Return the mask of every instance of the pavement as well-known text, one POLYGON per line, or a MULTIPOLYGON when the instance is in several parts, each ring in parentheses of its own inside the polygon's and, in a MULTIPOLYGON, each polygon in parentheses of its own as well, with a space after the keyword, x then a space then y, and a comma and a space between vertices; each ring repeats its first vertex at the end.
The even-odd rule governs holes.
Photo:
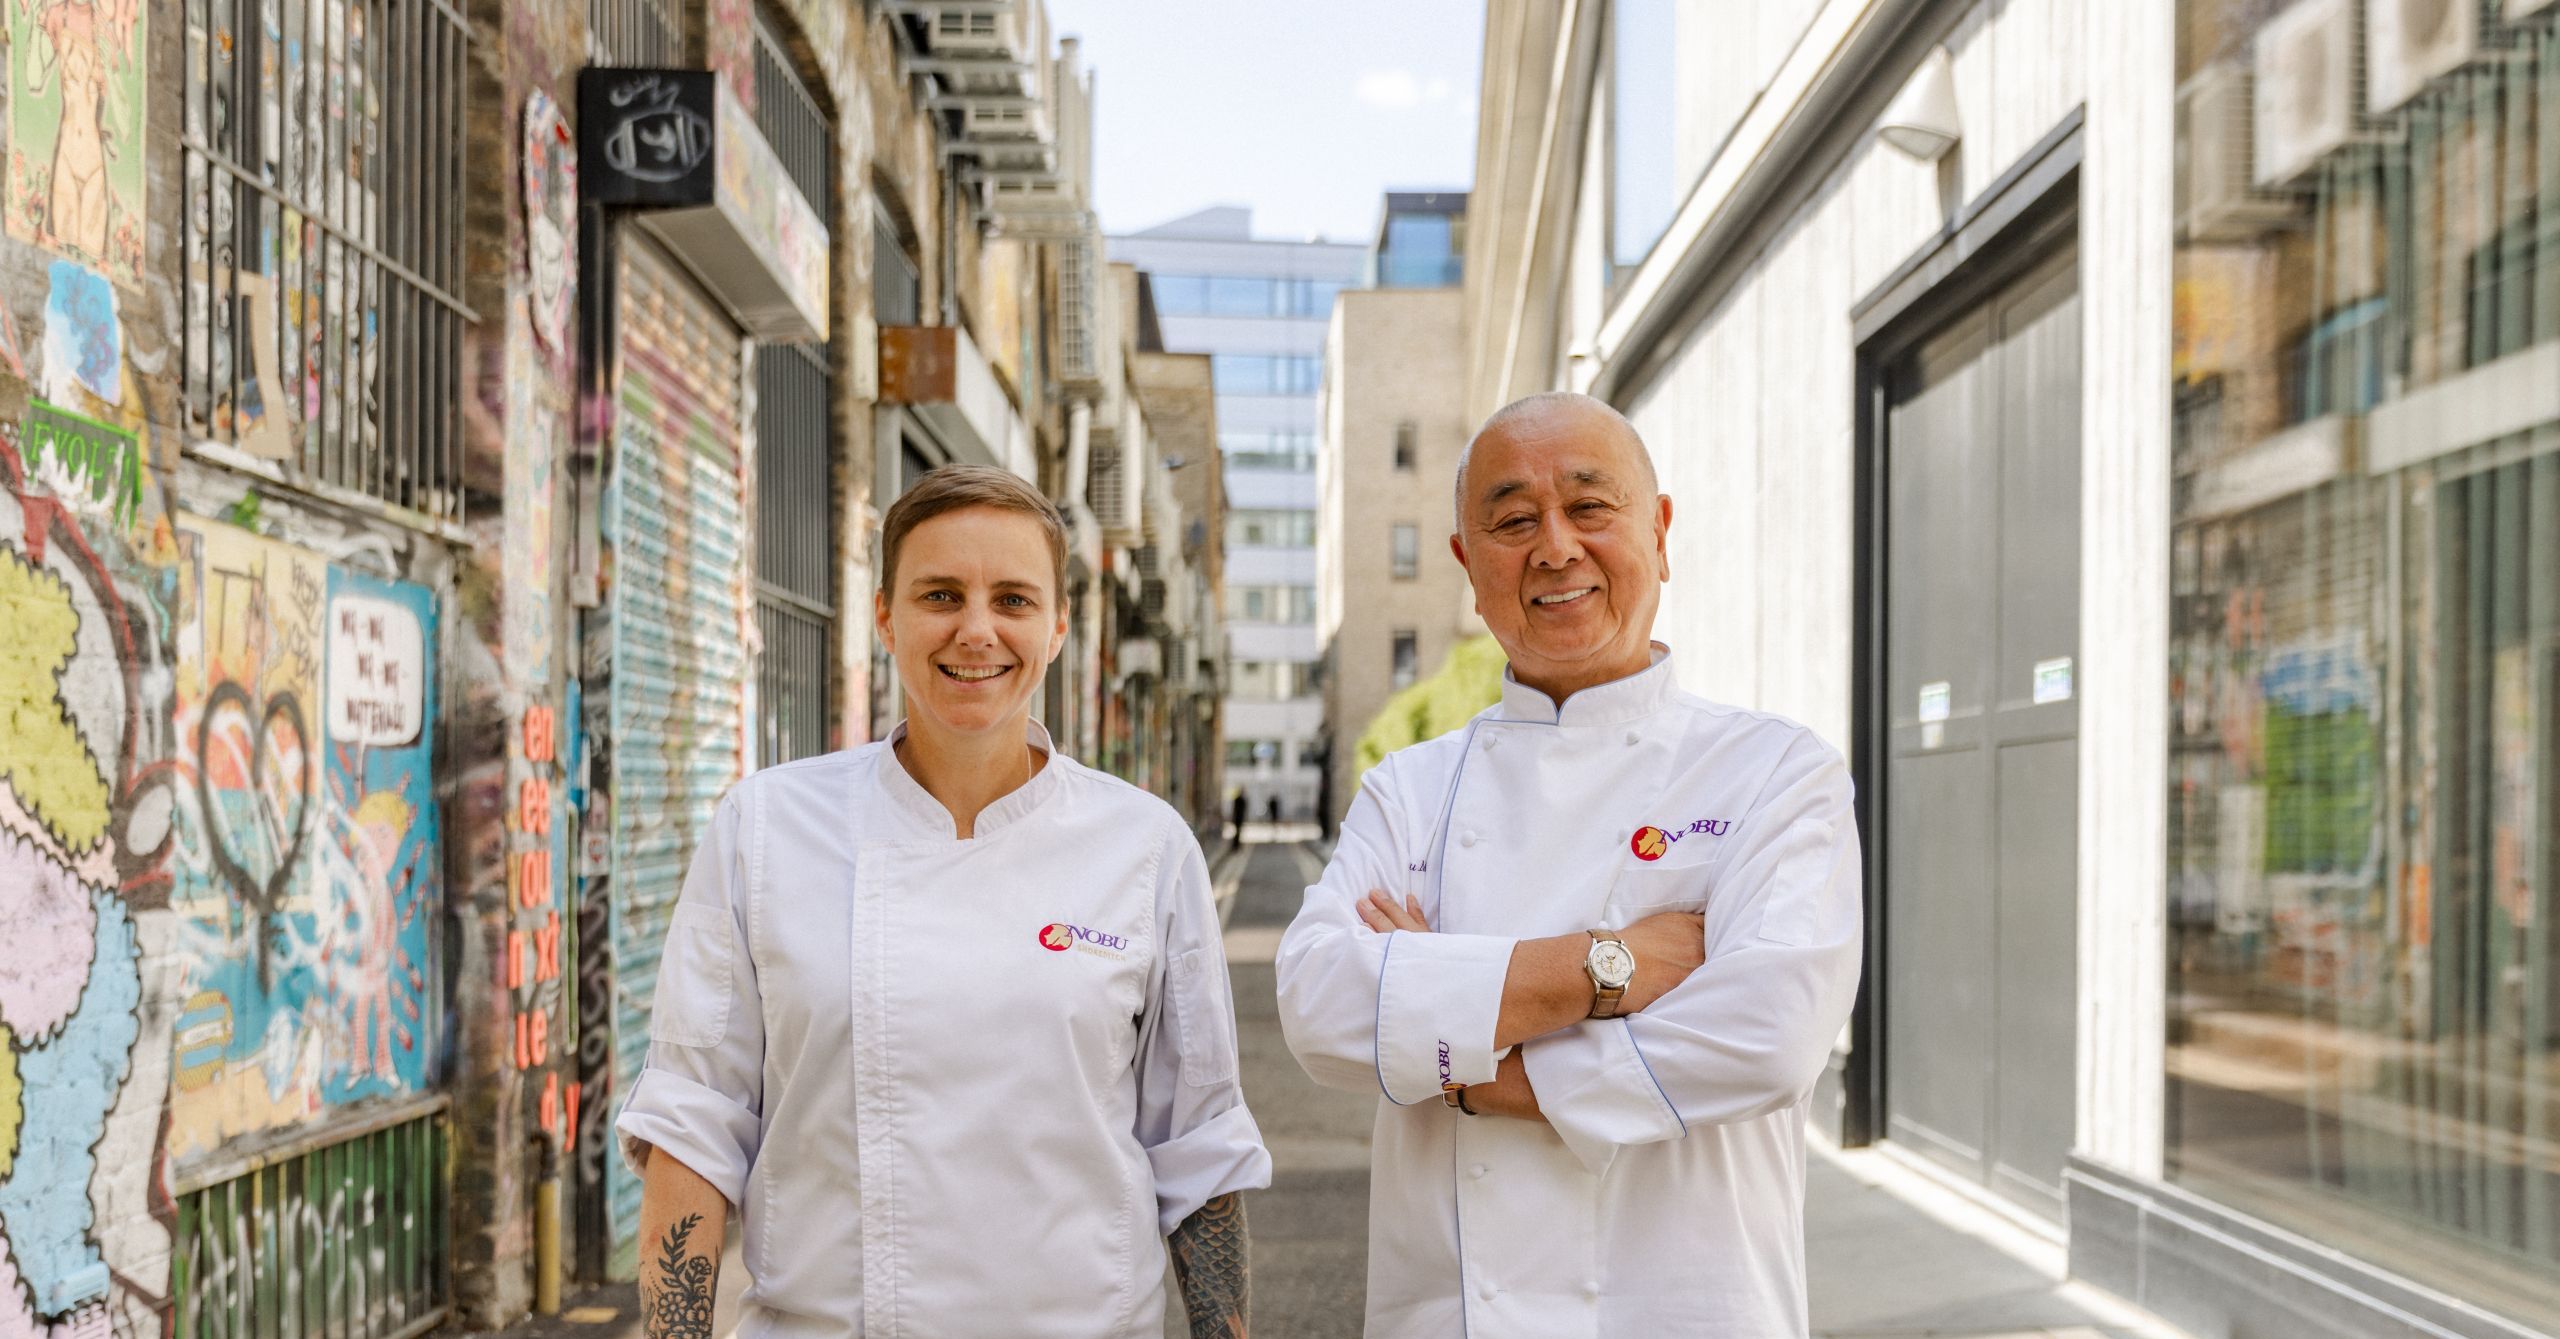
MULTIPOLYGON (((1806 1229, 1813 1339, 2187 1339, 2181 1332, 2107 1295, 2064 1278, 2064 1247, 2050 1228, 2023 1218, 1889 1150, 1839 1151, 1815 1140, 1808 1161, 1806 1229)), ((1272 962, 1278 939, 1322 865, 1325 850, 1311 825, 1268 825, 1248 823, 1243 844, 1218 842, 1210 857, 1236 996, 1243 1084, 1275 1162, 1274 1184, 1247 1199, 1255 1329, 1280 1339, 1358 1339, 1366 1257, 1368 1143, 1376 1098, 1320 1088, 1305 1079, 1280 1037, 1272 962)), ((627 1283, 576 1297, 559 1317, 538 1319, 509 1332, 510 1339, 626 1339, 639 1333, 633 1289, 627 1283)), ((733 1242, 713 1334, 726 1339, 733 1333, 739 1271, 733 1242)), ((1177 1303, 1168 1310, 1166 1336, 1182 1339, 1177 1303)))

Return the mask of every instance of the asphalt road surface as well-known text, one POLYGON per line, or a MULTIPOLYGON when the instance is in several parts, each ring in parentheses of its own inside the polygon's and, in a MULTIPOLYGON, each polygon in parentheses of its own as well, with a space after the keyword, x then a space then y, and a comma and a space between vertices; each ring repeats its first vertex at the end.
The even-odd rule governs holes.
MULTIPOLYGON (((1309 1080, 1286 1049, 1277 1016, 1272 950, 1322 865, 1311 844, 1263 842, 1241 847, 1242 875, 1223 865, 1220 872, 1236 882, 1227 935, 1244 1089, 1275 1163, 1273 1187, 1247 1196, 1254 1330, 1295 1339, 1359 1339, 1366 1263, 1368 1154, 1376 1097, 1322 1089, 1309 1080)), ((1177 1322, 1167 1334, 1188 1337, 1177 1322)))

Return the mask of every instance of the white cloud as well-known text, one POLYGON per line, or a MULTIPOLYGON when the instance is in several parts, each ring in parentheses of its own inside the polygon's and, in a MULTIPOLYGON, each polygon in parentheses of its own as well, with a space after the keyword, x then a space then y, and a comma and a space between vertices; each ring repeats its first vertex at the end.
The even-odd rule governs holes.
POLYGON ((1355 97, 1364 104, 1385 109, 1407 109, 1418 105, 1426 98, 1423 83, 1412 71, 1403 69, 1373 69, 1362 72, 1355 85, 1355 97))

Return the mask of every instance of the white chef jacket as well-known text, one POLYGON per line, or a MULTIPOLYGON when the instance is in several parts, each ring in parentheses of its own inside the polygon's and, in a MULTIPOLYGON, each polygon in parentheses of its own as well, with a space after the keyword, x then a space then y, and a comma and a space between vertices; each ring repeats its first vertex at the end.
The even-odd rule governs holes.
POLYGON ((651 1016, 649 1056, 615 1127, 634 1166, 652 1145, 701 1174, 743 1211, 743 1339, 841 1335, 1085 1339, 1159 1333, 1163 1314, 1164 1234, 1215 1196, 1268 1185, 1270 1162, 1239 1088, 1232 1001, 1205 865, 1189 827, 1161 800, 1055 753, 1035 722, 1030 741, 1051 755, 1034 779, 981 812, 968 841, 883 742, 756 772, 730 791, 696 853, 670 928, 651 1016))
POLYGON ((1373 1141, 1367 1334, 1373 1339, 1563 1339, 1574 1336, 1693 1335, 1767 1339, 1806 1333, 1802 1227, 1804 1106, 1851 1006, 1861 962, 1860 862, 1846 771, 1838 753, 1792 721, 1711 703, 1679 691, 1667 651, 1656 644, 1651 668, 1555 702, 1505 675, 1502 700, 1461 731, 1396 752, 1367 774, 1329 866, 1283 939, 1276 960, 1283 1031, 1308 1074, 1329 1087, 1382 1093, 1373 1141), (1464 1115, 1440 1102, 1442 1083, 1494 1079, 1496 1020, 1514 941, 1618 926, 1673 909, 1705 911, 1706 961, 1679 986, 1635 1016, 1578 1024, 1523 1044, 1525 1067, 1549 1123, 1464 1115), (1354 904, 1371 889, 1418 896, 1433 933, 1374 933, 1360 922, 1354 904), (1646 828, 1661 829, 1653 859, 1634 849, 1646 828))

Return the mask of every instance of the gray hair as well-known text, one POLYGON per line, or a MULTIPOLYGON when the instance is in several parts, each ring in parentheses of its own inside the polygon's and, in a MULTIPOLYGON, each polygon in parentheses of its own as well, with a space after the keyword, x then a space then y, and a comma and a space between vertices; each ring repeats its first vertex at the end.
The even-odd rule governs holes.
POLYGON ((1528 395, 1497 410, 1482 423, 1460 454, 1453 483, 1453 523, 1463 533, 1465 510, 1465 484, 1475 445, 1489 434, 1558 411, 1595 411, 1613 424, 1634 453, 1649 495, 1660 492, 1658 477, 1648 449, 1633 425, 1614 407, 1596 397, 1569 391, 1552 391, 1528 395))

